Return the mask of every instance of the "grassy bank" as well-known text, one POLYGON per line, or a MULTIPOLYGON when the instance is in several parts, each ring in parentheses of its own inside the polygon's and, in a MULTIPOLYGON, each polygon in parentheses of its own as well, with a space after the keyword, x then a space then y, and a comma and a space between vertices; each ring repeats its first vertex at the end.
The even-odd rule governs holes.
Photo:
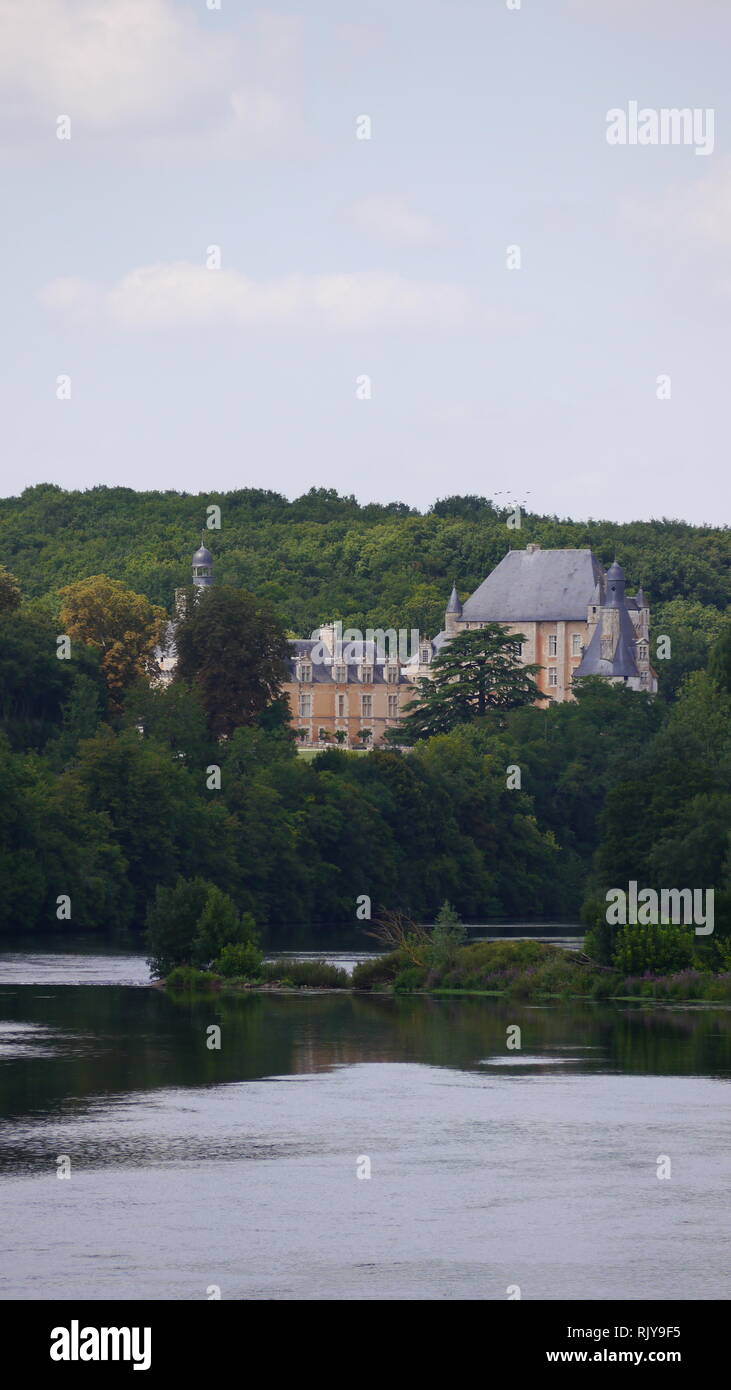
POLYGON ((347 972, 324 961, 302 961, 280 960, 260 964, 244 974, 232 975, 220 975, 214 969, 203 970, 188 966, 177 966, 163 981, 165 987, 175 992, 189 992, 252 989, 315 989, 342 990, 351 988, 351 979, 347 972))
POLYGON ((356 966, 352 979, 354 989, 369 991, 484 994, 530 1000, 545 998, 640 999, 679 1002, 699 1001, 731 1004, 731 972, 719 974, 690 968, 673 974, 651 974, 628 976, 597 965, 582 954, 540 941, 498 941, 460 946, 442 966, 419 964, 402 949, 356 966))
POLYGON ((171 972, 163 983, 171 992, 311 989, 383 993, 476 994, 527 1001, 554 998, 691 1003, 700 1002, 731 1005, 731 974, 689 969, 670 974, 625 975, 599 966, 581 954, 544 942, 499 940, 460 946, 442 966, 418 964, 402 949, 357 964, 352 975, 324 961, 273 961, 260 964, 246 973, 228 976, 183 965, 171 972))

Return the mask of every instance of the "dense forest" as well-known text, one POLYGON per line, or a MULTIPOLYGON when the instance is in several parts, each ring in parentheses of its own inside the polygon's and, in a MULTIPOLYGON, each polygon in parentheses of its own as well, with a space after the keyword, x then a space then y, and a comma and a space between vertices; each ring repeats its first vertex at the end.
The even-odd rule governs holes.
MULTIPOLYGON (((315 488, 293 502, 273 492, 249 489, 222 494, 138 493, 130 489, 102 487, 71 493, 44 483, 2 502, 0 509, 0 561, 16 575, 27 598, 43 600, 51 612, 56 591, 73 581, 103 572, 170 611, 174 589, 190 580, 190 561, 211 504, 221 508, 221 529, 206 536, 215 560, 217 582, 245 588, 275 606, 289 631, 305 637, 321 622, 340 617, 345 627, 416 627, 432 636, 442 628, 445 607, 453 582, 465 599, 508 551, 534 541, 546 547, 590 547, 606 566, 617 556, 625 569, 630 594, 641 583, 651 602, 654 631, 674 631, 679 661, 700 664, 731 603, 731 530, 667 520, 621 524, 602 521, 577 522, 524 514, 518 531, 505 525, 513 509, 500 509, 482 497, 444 498, 426 516, 402 503, 359 505, 354 498, 315 488)), ((672 660, 660 674, 672 684, 680 671, 672 660)))
MULTIPOLYGON (((315 489, 293 502, 265 490, 194 496, 103 487, 79 494, 42 484, 2 503, 0 610, 0 754, 4 793, 0 811, 0 924, 3 930, 140 930, 158 887, 194 875, 219 886, 261 929, 293 922, 354 927, 356 898, 430 919, 447 898, 467 921, 495 917, 595 921, 606 887, 628 884, 715 888, 717 940, 731 932, 731 689, 727 640, 731 625, 731 532, 672 521, 620 524, 523 515, 520 530, 506 526, 508 514, 481 497, 448 497, 424 516, 403 504, 359 506, 354 499, 315 489), (304 634, 328 618, 356 627, 416 627, 431 635, 439 631, 452 582, 465 598, 511 546, 591 546, 603 564, 620 557, 631 589, 641 583, 650 600, 652 631, 671 636, 671 657, 657 664, 661 692, 656 699, 592 681, 575 703, 490 712, 413 747, 356 754, 329 748, 310 762, 297 755, 277 701, 250 701, 239 728, 215 723, 201 688, 182 678, 167 689, 149 689, 141 659, 178 586, 189 582, 191 557, 211 503, 221 507, 221 530, 210 532, 218 585, 248 592, 237 600, 246 623, 281 625, 270 646, 280 651, 282 630, 304 634), (118 635, 107 643, 98 637, 99 605, 118 635), (69 660, 57 659, 58 633, 74 636, 69 660), (506 768, 521 768, 520 786, 509 785, 506 768), (210 786, 207 768, 220 767, 220 785, 210 786)), ((266 688, 277 695, 273 665, 266 688)))

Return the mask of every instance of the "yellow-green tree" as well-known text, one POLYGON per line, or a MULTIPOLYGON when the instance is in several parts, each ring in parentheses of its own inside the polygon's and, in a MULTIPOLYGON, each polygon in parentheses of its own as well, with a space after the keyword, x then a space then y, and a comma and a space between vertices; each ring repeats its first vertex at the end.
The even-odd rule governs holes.
POLYGON ((102 651, 101 667, 107 687, 112 709, 119 712, 124 692, 133 679, 141 675, 149 676, 154 670, 154 649, 161 638, 166 620, 165 610, 150 603, 148 599, 105 575, 95 575, 64 587, 60 592, 62 603, 60 618, 64 631, 72 638, 102 651))
POLYGON ((4 565, 0 565, 0 614, 8 613, 17 609, 21 602, 21 590, 16 578, 4 565))

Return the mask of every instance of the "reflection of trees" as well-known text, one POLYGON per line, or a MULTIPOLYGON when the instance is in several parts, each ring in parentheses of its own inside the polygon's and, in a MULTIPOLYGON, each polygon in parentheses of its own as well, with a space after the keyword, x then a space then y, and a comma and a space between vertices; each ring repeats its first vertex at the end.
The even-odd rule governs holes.
POLYGON ((725 1010, 687 1009, 680 1010, 628 1009, 617 1012, 604 1031, 607 1051, 619 1069, 635 1074, 715 1074, 728 1071, 731 1066, 731 1013, 725 1010))
POLYGON ((505 1029, 516 1023, 521 1027, 523 1055, 557 1052, 558 1058, 572 1049, 590 1065, 637 1074, 716 1074, 731 1071, 731 1012, 722 1010, 630 1008, 577 1001, 538 1008, 501 999, 403 996, 253 994, 174 998, 158 990, 117 987, 54 987, 52 995, 43 998, 35 987, 20 987, 4 996, 4 1018, 47 1028, 35 1054, 32 1036, 27 1037, 25 1054, 5 1060, 0 1071, 0 1107, 7 1116, 62 1117, 69 1106, 81 1111, 94 1099, 171 1087, 200 1086, 326 1070, 334 1066, 381 1062, 408 1062, 472 1070, 488 1056, 508 1057, 505 1029), (221 1051, 208 1050, 206 1029, 213 1023, 222 1027, 221 1051))

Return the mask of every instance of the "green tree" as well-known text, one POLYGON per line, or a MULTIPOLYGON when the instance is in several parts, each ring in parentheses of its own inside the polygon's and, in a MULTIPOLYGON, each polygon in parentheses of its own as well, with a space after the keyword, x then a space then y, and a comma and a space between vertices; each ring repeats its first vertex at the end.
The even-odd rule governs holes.
POLYGON ((105 817, 128 865, 128 880, 133 891, 137 916, 141 920, 158 884, 172 884, 182 871, 192 878, 198 874, 238 892, 240 872, 236 862, 237 824, 221 800, 205 790, 204 769, 187 767, 182 761, 170 756, 169 748, 130 729, 117 734, 103 725, 93 738, 81 741, 75 763, 66 776, 84 786, 88 806, 105 817))
POLYGON ((79 643, 73 647, 71 660, 59 660, 56 654, 58 629, 48 616, 23 610, 0 617, 0 718, 13 747, 42 749, 49 739, 59 732, 67 703, 73 694, 77 675, 86 675, 99 694, 105 690, 99 674, 97 655, 79 643))
POLYGON ((258 947, 254 918, 248 913, 242 919, 231 897, 216 885, 199 877, 189 879, 179 876, 172 885, 159 885, 146 914, 146 942, 151 970, 156 977, 165 976, 179 964, 206 968, 230 946, 251 948, 248 959, 253 960, 258 947))
POLYGON ((80 672, 74 676, 69 696, 63 710, 62 725, 57 737, 48 747, 47 752, 54 767, 60 771, 68 765, 76 755, 80 741, 92 737, 100 722, 100 695, 97 683, 88 676, 80 672))
POLYGON ((253 918, 249 914, 243 922, 231 897, 212 883, 208 889, 206 899, 196 925, 192 946, 191 964, 206 967, 229 945, 242 945, 253 940, 253 918))
POLYGON ((442 646, 431 665, 431 676, 420 679, 418 697, 408 706, 402 724, 393 731, 392 741, 412 743, 449 730, 482 717, 492 708, 510 710, 548 697, 538 689, 534 677, 541 668, 534 664, 522 665, 515 649, 516 644, 526 640, 522 634, 510 634, 501 624, 491 623, 482 628, 461 632, 442 646))
POLYGON ((445 899, 437 916, 430 936, 429 951, 429 964, 439 975, 456 965, 460 948, 467 942, 467 929, 461 924, 461 919, 449 902, 445 899))
POLYGON ((719 689, 727 694, 731 694, 731 623, 726 627, 712 647, 709 654, 708 667, 709 674, 719 689))
POLYGON ((283 626, 268 603, 259 601, 249 592, 217 585, 198 598, 188 593, 187 613, 176 634, 178 657, 175 680, 186 682, 200 694, 212 734, 230 736, 238 726, 255 723, 269 706, 281 698, 283 682, 288 678, 288 648, 283 626))
POLYGON ((146 932, 145 943, 149 954, 148 963, 154 976, 163 977, 179 964, 192 964, 193 944, 199 921, 207 900, 210 885, 200 877, 190 880, 180 875, 172 885, 158 885, 145 918, 146 932))

